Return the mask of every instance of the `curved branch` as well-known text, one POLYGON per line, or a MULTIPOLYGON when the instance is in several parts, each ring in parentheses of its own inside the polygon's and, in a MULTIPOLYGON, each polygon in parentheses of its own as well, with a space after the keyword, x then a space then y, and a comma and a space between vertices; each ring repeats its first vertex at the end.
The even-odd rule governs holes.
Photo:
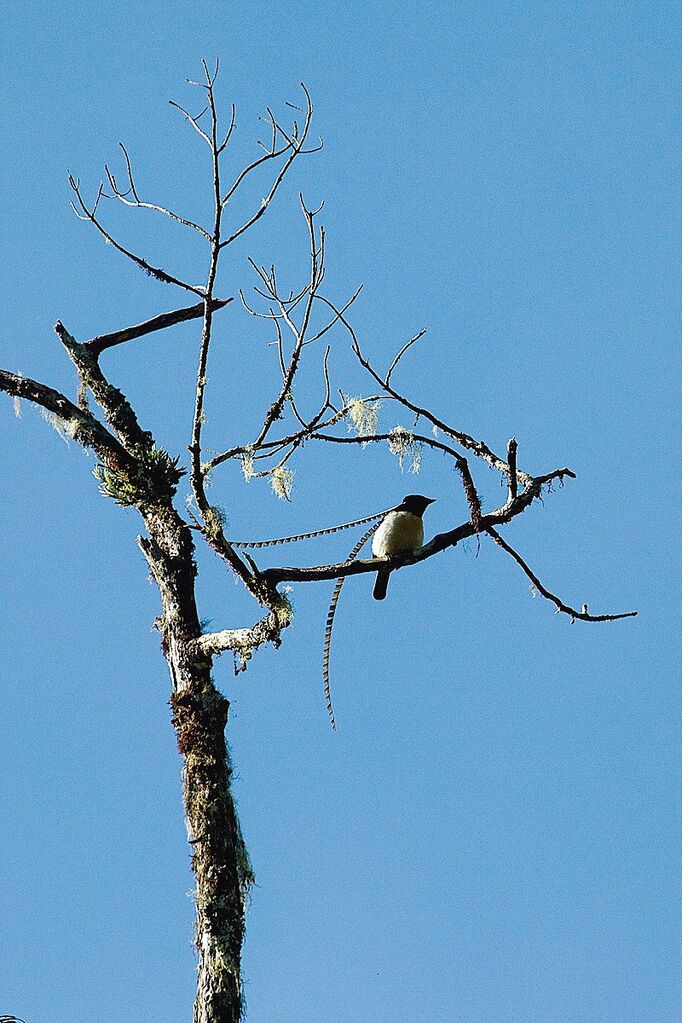
POLYGON ((595 615, 589 613, 586 603, 580 612, 569 606, 545 587, 518 552, 507 543, 493 527, 487 525, 486 530, 498 546, 505 550, 522 569, 530 580, 537 591, 544 597, 556 605, 557 611, 569 615, 572 621, 576 619, 588 622, 599 622, 612 621, 637 616, 639 612, 633 611, 624 613, 595 615))
POLYGON ((318 340, 334 327, 335 323, 339 322, 340 315, 343 315, 347 310, 356 300, 363 289, 363 285, 361 283, 353 294, 342 307, 339 314, 335 314, 333 318, 319 331, 313 336, 307 339, 304 343, 307 345, 311 344, 318 340))
MULTIPOLYGON (((497 544, 501 547, 517 562, 540 593, 555 604, 558 612, 566 613, 573 619, 589 622, 603 622, 638 616, 636 611, 615 614, 591 615, 586 605, 579 611, 566 604, 545 587, 519 554, 502 538, 495 527, 508 522, 527 508, 540 494, 542 486, 557 478, 562 479, 564 475, 575 476, 568 469, 562 469, 536 478, 522 493, 494 512, 481 516, 477 527, 473 519, 449 531, 437 535, 414 554, 403 555, 392 559, 392 569, 396 570, 407 565, 416 564, 452 547, 481 531, 488 532, 497 544)), ((327 566, 314 566, 303 568, 275 568, 265 570, 261 575, 266 582, 275 585, 283 581, 306 582, 343 578, 353 575, 367 574, 376 571, 385 561, 381 559, 349 560, 343 563, 327 566)))
MULTIPOLYGON (((542 486, 554 479, 573 474, 566 468, 534 479, 517 498, 492 512, 481 516, 478 530, 471 519, 449 531, 438 534, 416 552, 398 556, 392 560, 392 569, 398 569, 408 565, 416 564, 452 547, 481 531, 506 523, 527 509, 532 502, 540 495, 542 486)), ((322 566, 270 568, 262 572, 263 579, 273 585, 286 581, 299 582, 313 582, 372 572, 385 565, 385 560, 375 558, 322 566)))
POLYGON ((425 335, 426 330, 422 329, 408 341, 403 346, 397 354, 390 366, 385 378, 385 386, 388 387, 392 373, 396 368, 401 359, 411 346, 419 340, 425 335))
POLYGON ((89 412, 71 402, 65 395, 46 385, 27 377, 0 370, 0 390, 10 395, 27 400, 45 409, 63 421, 68 435, 84 446, 93 448, 101 460, 113 466, 130 468, 134 463, 128 452, 112 433, 89 412))
POLYGON ((206 112, 206 106, 199 114, 194 117, 183 107, 175 101, 169 100, 169 104, 181 112, 195 130, 204 140, 211 147, 211 140, 198 123, 199 118, 206 112))
POLYGON ((149 275, 162 282, 174 285, 202 297, 204 293, 201 288, 186 283, 162 269, 154 266, 146 260, 121 245, 103 226, 96 215, 98 204, 104 194, 101 184, 99 188, 97 198, 91 210, 87 205, 81 195, 79 181, 69 174, 69 183, 77 199, 82 213, 78 213, 75 205, 71 203, 72 208, 79 219, 88 221, 93 224, 106 241, 110 244, 119 252, 127 257, 149 275))
POLYGON ((228 202, 246 176, 258 167, 269 160, 274 159, 282 155, 292 147, 288 141, 287 144, 276 150, 274 149, 254 161, 242 170, 231 187, 222 199, 220 204, 224 207, 228 202))
MULTIPOLYGON (((318 297, 336 314, 351 336, 353 351, 360 363, 389 396, 393 398, 418 416, 425 419, 458 442, 462 446, 487 462, 491 467, 504 474, 509 476, 509 465, 492 451, 483 441, 479 441, 464 432, 455 430, 433 414, 427 409, 412 402, 390 385, 390 376, 402 355, 423 333, 417 335, 404 346, 393 361, 387 376, 382 378, 362 353, 356 334, 351 324, 331 302, 322 296, 318 297)), ((524 485, 528 485, 534 477, 518 469, 518 477, 524 485)))
MULTIPOLYGON (((270 441, 263 441, 258 448, 259 454, 255 454, 256 458, 267 457, 267 452, 274 453, 300 439, 320 439, 336 441, 342 443, 355 443, 374 440, 372 436, 362 438, 348 437, 322 436, 318 431, 334 426, 348 415, 350 406, 346 404, 325 421, 311 427, 313 420, 303 429, 285 437, 270 441)), ((210 472, 219 465, 226 461, 255 451, 253 444, 247 444, 233 447, 216 455, 209 461, 204 464, 203 469, 205 473, 210 472)), ((391 396, 377 395, 372 395, 363 399, 366 402, 393 400, 391 396)), ((445 450, 454 453, 452 449, 445 446, 445 450)), ((380 439, 387 439, 388 435, 381 435, 380 439)), ((434 438, 428 438, 430 443, 434 438)))

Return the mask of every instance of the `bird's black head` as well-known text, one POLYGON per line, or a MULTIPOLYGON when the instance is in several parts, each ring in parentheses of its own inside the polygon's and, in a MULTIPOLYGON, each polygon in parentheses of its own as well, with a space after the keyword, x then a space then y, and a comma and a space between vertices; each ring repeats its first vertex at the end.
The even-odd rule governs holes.
POLYGON ((419 495, 407 495, 399 506, 397 510, 406 511, 410 512, 421 517, 426 509, 435 500, 419 495))

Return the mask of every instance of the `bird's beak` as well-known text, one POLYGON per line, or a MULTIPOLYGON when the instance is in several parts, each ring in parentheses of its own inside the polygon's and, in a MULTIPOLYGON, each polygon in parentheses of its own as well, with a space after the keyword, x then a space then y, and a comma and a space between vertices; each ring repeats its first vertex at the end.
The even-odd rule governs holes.
POLYGON ((435 503, 435 500, 437 499, 425 499, 427 504, 431 505, 429 504, 435 503))

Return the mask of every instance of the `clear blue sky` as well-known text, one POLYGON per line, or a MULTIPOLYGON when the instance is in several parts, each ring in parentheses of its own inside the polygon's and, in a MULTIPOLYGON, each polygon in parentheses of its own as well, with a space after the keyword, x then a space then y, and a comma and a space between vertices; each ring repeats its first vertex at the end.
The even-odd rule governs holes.
MULTIPOLYGON (((94 188, 119 139, 127 141, 145 193, 201 217, 209 200, 205 153, 165 100, 193 101, 183 79, 198 76, 200 57, 222 57, 221 98, 239 105, 235 166, 253 152, 258 117, 267 103, 283 114, 305 79, 326 149, 296 170, 275 211, 229 255, 220 286, 226 295, 252 283, 245 257, 277 263, 295 286, 307 259, 296 191, 326 205, 330 293, 340 299, 364 282, 354 321, 379 364, 422 325, 430 331, 418 355, 400 371, 402 388, 498 449, 515 433, 523 466, 540 473, 568 463, 578 476, 506 531, 550 587, 595 611, 639 609, 640 618, 606 625, 572 625, 531 593, 519 568, 489 543, 448 553, 396 576, 383 606, 371 601, 369 579, 352 580, 343 592, 335 645, 336 735, 329 729, 318 675, 328 585, 295 589, 296 621, 279 652, 260 653, 239 679, 220 661, 215 676, 232 703, 230 732, 242 821, 258 880, 249 914, 244 966, 250 1023, 672 1023, 682 1017, 679 975, 679 804, 674 767, 679 726, 678 621, 679 352, 682 236, 680 166, 682 9, 670 3, 169 3, 55 3, 9 3, 4 16, 1 175, 3 316, 0 365, 73 391, 73 375, 51 329, 59 317, 80 340, 183 303, 182 297, 125 264, 68 211, 67 169, 94 188)), ((189 1020, 194 984, 189 858, 181 813, 178 757, 169 720, 167 672, 151 624, 159 604, 134 541, 138 520, 100 497, 81 449, 66 444, 28 407, 19 421, 2 405, 2 785, 0 1010, 37 1023, 189 1020)), ((403 474, 384 450, 318 452, 308 446, 298 467, 291 505, 231 468, 216 476, 212 497, 226 508, 232 535, 269 536, 335 523, 388 506, 415 488, 438 499, 426 518, 429 533, 467 517, 457 479, 441 459, 425 457, 420 479, 403 474)), ((211 367, 206 440, 211 447, 248 440, 276 380, 271 338, 234 306, 222 315, 211 367)), ((184 327, 110 353, 106 366, 170 451, 186 451, 198 332, 184 327)), ((118 232, 197 281, 205 270, 195 239, 150 219, 113 213, 118 232)), ((217 628, 249 624, 255 611, 214 559, 203 559, 202 612, 217 628)), ((305 563, 345 554, 354 541, 346 534, 291 555, 305 563)), ((365 387, 339 340, 334 380, 355 394, 365 387)), ((489 504, 500 494, 482 471, 489 504)))

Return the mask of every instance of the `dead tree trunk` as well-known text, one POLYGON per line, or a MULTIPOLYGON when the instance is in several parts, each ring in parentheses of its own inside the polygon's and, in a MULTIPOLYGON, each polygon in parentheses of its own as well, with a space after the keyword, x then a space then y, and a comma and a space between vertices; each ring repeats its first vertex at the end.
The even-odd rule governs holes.
POLYGON ((240 970, 246 894, 252 877, 231 792, 231 770, 225 737, 229 703, 214 686, 211 677, 212 657, 196 645, 201 632, 194 591, 196 571, 193 540, 189 529, 170 505, 148 510, 144 517, 150 537, 138 540, 161 592, 163 614, 158 623, 172 682, 171 704, 179 751, 183 757, 183 800, 188 837, 193 849, 192 866, 196 882, 196 923, 195 942, 199 957, 198 986, 194 1009, 194 1023, 237 1023, 242 1013, 240 970))
POLYGON ((250 875, 230 788, 231 772, 224 735, 229 703, 215 688, 205 667, 198 666, 190 684, 172 696, 173 720, 183 761, 183 797, 189 839, 193 847, 192 866, 196 880, 196 945, 199 957, 198 985, 193 1017, 194 1023, 236 1023, 242 1012, 240 972, 241 953, 244 931, 244 903, 250 875))

